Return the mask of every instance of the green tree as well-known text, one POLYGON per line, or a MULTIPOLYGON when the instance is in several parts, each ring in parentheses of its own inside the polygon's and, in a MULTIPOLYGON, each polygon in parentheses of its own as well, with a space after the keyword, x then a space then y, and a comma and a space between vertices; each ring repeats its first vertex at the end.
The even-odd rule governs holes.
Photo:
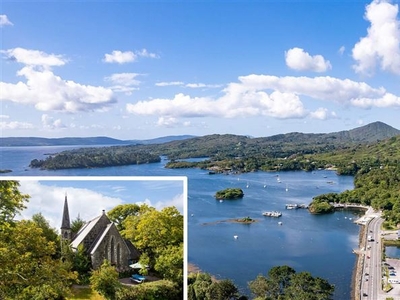
POLYGON ((79 231, 86 223, 87 222, 82 219, 81 218, 79 214, 78 214, 77 218, 72 221, 71 224, 71 231, 73 235, 79 232, 79 231))
POLYGON ((89 283, 90 274, 91 266, 91 261, 89 256, 87 253, 83 244, 80 244, 75 252, 72 253, 72 269, 78 273, 79 274, 78 278, 80 283, 89 283))
POLYGON ((101 295, 107 299, 112 300, 116 299, 116 292, 121 288, 121 284, 118 279, 118 273, 113 266, 111 266, 109 260, 104 260, 103 264, 101 265, 99 269, 93 271, 90 278, 90 282, 92 289, 96 291, 101 295))
POLYGON ((239 295, 238 289, 231 280, 227 279, 222 279, 224 280, 216 281, 212 282, 212 283, 209 287, 207 293, 207 299, 212 300, 225 300, 238 299, 239 295))
POLYGON ((67 262, 60 259, 55 259, 56 247, 54 242, 50 241, 43 235, 43 231, 35 222, 23 220, 18 222, 0 231, 0 299, 58 299, 66 297, 69 293, 70 285, 76 281, 77 275, 76 273, 71 272, 71 265, 67 262))
POLYGON ((159 211, 152 209, 145 208, 145 212, 140 214, 139 216, 129 216, 124 223, 126 230, 124 230, 125 237, 131 240, 138 249, 140 251, 147 254, 151 260, 151 265, 155 265, 157 257, 169 246, 179 246, 183 241, 183 217, 175 207, 167 207, 159 211))
POLYGON ((154 267, 156 271, 163 275, 164 278, 172 281, 178 284, 183 284, 183 270, 182 266, 183 258, 183 242, 179 246, 171 245, 166 248, 160 252, 154 267))
POLYGON ((122 204, 115 207, 107 213, 107 215, 112 222, 116 224, 117 228, 121 231, 125 229, 123 225, 123 223, 128 216, 138 216, 141 212, 141 208, 139 205, 130 203, 131 204, 122 204))
POLYGON ((10 224, 14 222, 14 218, 19 212, 25 208, 24 202, 27 202, 30 196, 22 193, 18 190, 20 185, 18 181, 10 180, 1 180, 0 183, 0 227, 6 223, 10 224))
POLYGON ((278 266, 272 268, 268 273, 267 277, 260 275, 253 281, 249 282, 249 287, 251 291, 256 297, 256 299, 267 299, 298 300, 310 299, 311 300, 329 300, 333 294, 334 290, 334 286, 324 279, 318 277, 314 277, 308 272, 296 273, 294 269, 288 266, 278 266))
POLYGON ((41 213, 37 213, 32 216, 32 220, 38 227, 42 229, 42 235, 45 237, 48 242, 53 242, 56 248, 56 250, 55 257, 59 258, 61 253, 60 240, 58 234, 55 229, 51 227, 49 223, 41 213))

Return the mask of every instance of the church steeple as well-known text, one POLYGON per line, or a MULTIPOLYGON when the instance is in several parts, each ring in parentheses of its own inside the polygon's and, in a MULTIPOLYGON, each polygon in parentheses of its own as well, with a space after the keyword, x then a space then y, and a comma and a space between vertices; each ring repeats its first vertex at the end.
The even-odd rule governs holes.
POLYGON ((64 206, 62 219, 61 230, 61 234, 62 240, 72 241, 71 240, 71 228, 69 214, 68 203, 67 198, 67 194, 65 194, 64 206))

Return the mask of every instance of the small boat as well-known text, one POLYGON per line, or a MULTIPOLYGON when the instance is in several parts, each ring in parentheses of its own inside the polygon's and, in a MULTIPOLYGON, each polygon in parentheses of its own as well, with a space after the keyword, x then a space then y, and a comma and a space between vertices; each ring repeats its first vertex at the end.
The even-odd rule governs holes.
POLYGON ((286 192, 289 190, 288 187, 287 183, 286 186, 286 192))
POLYGON ((234 239, 238 239, 238 236, 236 235, 234 235, 234 239))
POLYGON ((283 223, 282 222, 278 222, 278 225, 282 225, 283 223))
POLYGON ((274 217, 281 217, 282 215, 282 213, 278 211, 267 211, 262 213, 263 216, 274 217))
POLYGON ((298 204, 286 204, 286 209, 295 209, 299 208, 298 204))
POLYGON ((219 202, 222 203, 223 201, 224 200, 220 199, 219 202))
POLYGON ((249 188, 249 183, 247 183, 246 188, 249 188))

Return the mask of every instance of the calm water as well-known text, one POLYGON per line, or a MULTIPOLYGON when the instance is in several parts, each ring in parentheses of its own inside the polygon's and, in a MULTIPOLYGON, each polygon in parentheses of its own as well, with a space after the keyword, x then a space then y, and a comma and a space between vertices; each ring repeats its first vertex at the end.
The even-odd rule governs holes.
POLYGON ((392 258, 399 258, 400 260, 400 248, 393 246, 387 246, 385 249, 386 256, 392 258))
POLYGON ((279 265, 289 265, 297 271, 309 271, 314 276, 319 276, 327 279, 336 286, 335 299, 350 299, 351 289, 351 277, 356 258, 352 251, 358 244, 358 226, 352 223, 357 216, 355 212, 348 211, 338 212, 329 215, 317 216, 310 215, 307 210, 285 210, 285 203, 309 203, 314 195, 329 192, 337 192, 353 188, 353 178, 344 176, 338 177, 332 171, 304 172, 291 172, 271 173, 261 172, 237 175, 209 175, 204 171, 195 169, 169 170, 164 168, 165 160, 160 163, 96 169, 48 171, 35 170, 28 167, 30 160, 43 157, 47 153, 55 153, 72 147, 14 147, 0 148, 0 169, 10 169, 14 171, 3 175, 34 176, 61 176, 65 175, 84 176, 95 175, 100 176, 187 175, 189 180, 188 219, 188 261, 219 278, 231 278, 242 292, 248 295, 247 283, 261 273, 265 275, 271 267, 279 265), (228 187, 238 187, 244 189, 245 197, 240 200, 218 202, 213 198, 214 192, 228 187), (234 218, 241 218, 247 216, 257 219, 257 223, 247 225, 227 222, 219 222, 234 218), (263 217, 262 211, 278 210, 284 213, 280 219, 263 217), (282 225, 278 225, 278 221, 282 221, 282 225))

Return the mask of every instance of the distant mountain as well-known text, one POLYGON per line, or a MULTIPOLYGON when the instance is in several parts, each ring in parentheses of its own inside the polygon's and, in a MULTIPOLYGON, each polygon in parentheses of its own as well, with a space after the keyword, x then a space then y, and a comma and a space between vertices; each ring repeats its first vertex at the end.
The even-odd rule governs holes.
POLYGON ((168 142, 176 140, 181 140, 191 138, 195 136, 183 135, 181 136, 171 136, 161 137, 153 139, 143 140, 121 140, 102 136, 98 137, 76 137, 54 138, 28 137, 12 137, 0 138, 0 146, 52 146, 87 145, 125 145, 148 144, 155 144, 168 142))
POLYGON ((395 136, 400 135, 400 130, 394 128, 382 122, 374 122, 361 127, 356 128, 348 131, 343 131, 335 133, 329 135, 334 136, 339 139, 345 139, 356 142, 374 142, 387 139, 395 136))

